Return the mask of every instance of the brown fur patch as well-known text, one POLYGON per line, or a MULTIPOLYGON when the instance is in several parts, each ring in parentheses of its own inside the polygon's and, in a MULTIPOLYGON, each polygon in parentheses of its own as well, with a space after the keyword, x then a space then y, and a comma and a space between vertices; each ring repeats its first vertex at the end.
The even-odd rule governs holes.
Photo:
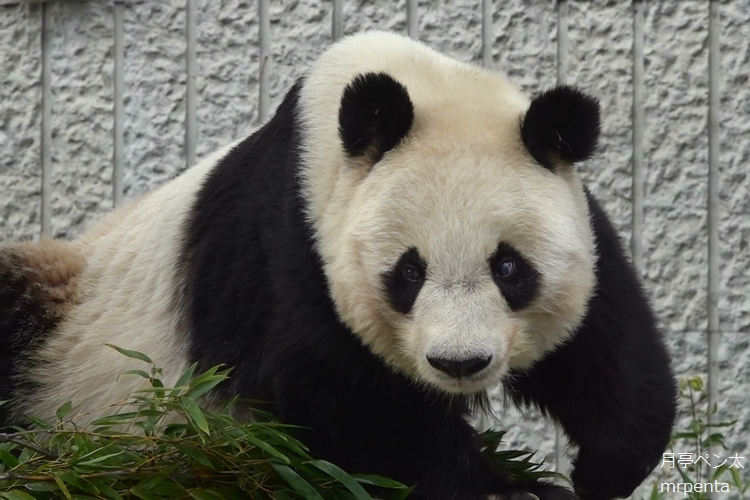
POLYGON ((40 347, 69 312, 70 308, 81 301, 80 277, 85 266, 85 259, 73 244, 61 241, 43 240, 39 243, 25 242, 0 246, 0 400, 10 400, 10 404, 0 406, 0 425, 8 424, 8 415, 23 393, 28 393, 33 385, 27 377, 29 355, 40 347))
POLYGON ((55 327, 73 305, 80 302, 80 276, 85 266, 85 259, 72 243, 50 240, 43 240, 38 243, 27 242, 17 243, 0 247, 0 336, 3 344, 12 338, 13 344, 32 342, 55 327))

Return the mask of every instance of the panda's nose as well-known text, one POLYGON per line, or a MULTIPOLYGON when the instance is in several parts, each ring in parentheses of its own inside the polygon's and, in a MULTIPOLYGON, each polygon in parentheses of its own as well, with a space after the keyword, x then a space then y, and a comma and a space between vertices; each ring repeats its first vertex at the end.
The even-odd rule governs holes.
POLYGON ((460 378, 475 374, 487 367, 491 363, 492 356, 486 357, 477 357, 460 360, 432 357, 427 356, 428 362, 435 368, 454 377, 460 378))

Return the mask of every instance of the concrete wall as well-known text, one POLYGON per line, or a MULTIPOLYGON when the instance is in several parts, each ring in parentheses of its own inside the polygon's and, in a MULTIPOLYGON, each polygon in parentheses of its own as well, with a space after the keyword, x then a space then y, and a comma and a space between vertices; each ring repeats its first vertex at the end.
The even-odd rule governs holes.
MULTIPOLYGON (((407 15, 407 1, 341 0, 345 33, 374 28, 407 31, 439 50, 464 61, 489 62, 532 94, 564 80, 600 97, 604 118, 602 145, 595 158, 579 168, 584 178, 604 203, 626 243, 630 243, 674 356, 677 374, 709 374, 709 325, 714 332, 717 368, 710 382, 717 392, 721 416, 738 420, 726 440, 730 452, 750 458, 750 50, 750 0, 716 0, 715 47, 709 44, 709 0, 650 0, 634 4, 621 0, 566 0, 558 4, 552 0, 494 0, 483 37, 483 4, 481 0, 409 1, 418 8, 407 15), (715 135, 718 154, 709 159, 709 109, 719 113, 715 135), (709 175, 715 176, 716 204, 709 206, 709 175), (634 133, 634 107, 644 114, 634 133), (708 290, 718 291, 718 302, 709 305, 708 290), (718 90, 710 103, 712 81, 718 90), (709 61, 719 62, 711 73, 709 61)), ((112 207, 116 196, 135 197, 186 168, 186 154, 194 150, 199 158, 258 125, 260 94, 267 92, 273 108, 291 85, 332 41, 332 1, 271 0, 268 20, 260 19, 258 0, 167 0, 117 3, 103 1, 35 3, 0 1, 0 91, 0 241, 39 237, 42 232, 65 238, 74 237, 112 207), (268 86, 262 85, 260 49, 270 52, 268 86), (270 28, 270 46, 261 48, 260 28, 265 20, 270 28), (191 112, 197 118, 194 132, 185 131, 191 112), (122 155, 113 155, 116 143, 121 145, 122 155), (194 73, 194 89, 187 83, 194 73)), ((522 417, 512 410, 498 425, 510 429, 510 444, 538 449, 565 469, 565 457, 555 457, 555 428, 534 413, 522 417)))

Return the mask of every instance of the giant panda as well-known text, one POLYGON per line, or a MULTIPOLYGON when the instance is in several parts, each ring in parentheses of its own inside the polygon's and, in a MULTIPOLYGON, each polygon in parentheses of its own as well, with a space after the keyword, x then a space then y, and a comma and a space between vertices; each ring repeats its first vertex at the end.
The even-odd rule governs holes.
POLYGON ((268 402, 281 420, 301 426, 300 435, 314 453, 351 471, 381 474, 415 486, 412 498, 435 499, 535 498, 600 500, 628 496, 655 466, 668 441, 675 413, 675 386, 664 344, 639 281, 606 214, 575 174, 574 164, 593 155, 600 130, 598 101, 569 86, 554 87, 529 100, 501 74, 450 59, 417 42, 392 33, 372 32, 347 37, 326 51, 308 73, 291 87, 272 118, 250 135, 207 158, 172 181, 117 210, 76 240, 9 243, 0 249, 0 392, 2 425, 21 424, 26 414, 48 419, 68 400, 89 420, 101 415, 106 404, 127 397, 143 380, 120 375, 135 362, 104 346, 109 343, 149 354, 172 383, 194 361, 202 370, 221 363, 235 368, 220 394, 268 402), (571 474, 576 493, 552 484, 518 484, 483 458, 476 433, 467 421, 474 403, 499 383, 516 403, 534 405, 558 422, 579 451, 571 474))

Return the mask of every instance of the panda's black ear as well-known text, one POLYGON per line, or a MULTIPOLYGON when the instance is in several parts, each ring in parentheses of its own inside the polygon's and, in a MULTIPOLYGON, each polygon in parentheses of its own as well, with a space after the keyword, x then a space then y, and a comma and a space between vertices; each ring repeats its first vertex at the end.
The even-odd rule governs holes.
POLYGON ((396 146, 408 134, 414 119, 414 108, 406 88, 386 73, 367 73, 358 76, 345 88, 339 111, 339 133, 346 152, 350 157, 365 157, 373 164, 380 160, 384 154, 396 146))
POLYGON ((533 157, 544 167, 554 171, 555 162, 577 162, 590 158, 597 146, 600 130, 600 107, 597 99, 571 86, 559 86, 542 93, 533 100, 522 121, 521 130, 522 140, 533 157))

